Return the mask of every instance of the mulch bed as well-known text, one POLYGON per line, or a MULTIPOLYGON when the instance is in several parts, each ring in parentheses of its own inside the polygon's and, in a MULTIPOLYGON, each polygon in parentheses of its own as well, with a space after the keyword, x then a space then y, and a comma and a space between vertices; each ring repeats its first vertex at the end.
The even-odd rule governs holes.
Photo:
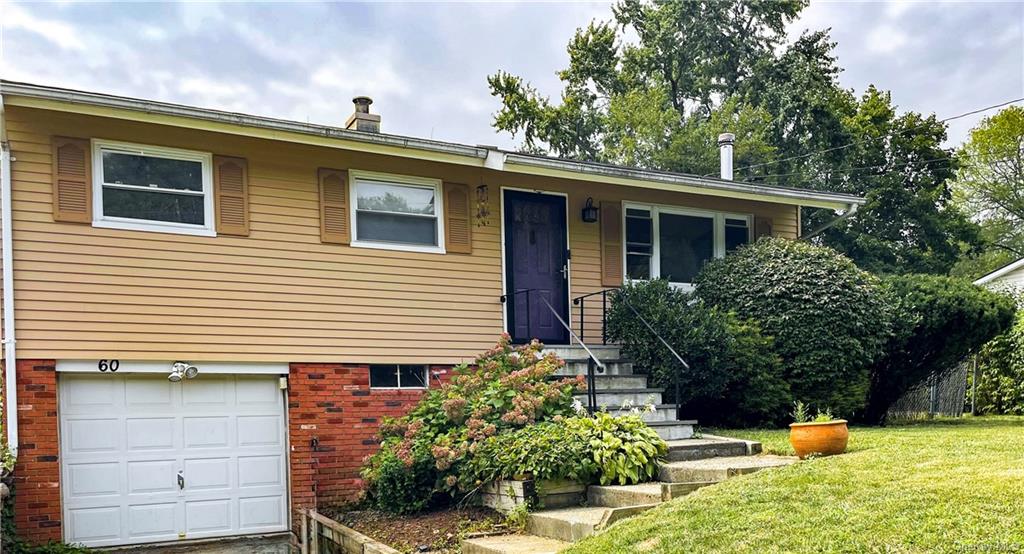
POLYGON ((466 507, 460 509, 452 508, 442 509, 411 515, 398 515, 372 510, 322 510, 325 515, 372 538, 404 552, 458 552, 460 539, 468 533, 497 532, 504 529, 504 517, 490 508, 466 507))

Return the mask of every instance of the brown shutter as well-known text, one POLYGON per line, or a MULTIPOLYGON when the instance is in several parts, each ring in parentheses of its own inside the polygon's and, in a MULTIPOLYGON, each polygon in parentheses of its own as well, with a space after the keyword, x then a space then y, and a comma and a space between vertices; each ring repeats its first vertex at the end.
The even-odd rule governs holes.
POLYGON ((63 137, 52 137, 52 169, 53 215, 55 221, 83 223, 92 223, 92 175, 90 145, 89 140, 63 137))
POLYGON ((443 187, 445 223, 445 248, 447 253, 455 253, 472 254, 472 230, 470 210, 470 195, 468 185, 444 182, 443 187))
POLYGON ((764 236, 772 236, 773 232, 773 220, 769 217, 755 217, 754 224, 754 234, 755 240, 764 236))
POLYGON ((249 236, 248 178, 247 161, 242 158, 214 156, 214 186, 215 198, 216 230, 218 234, 249 236))
POLYGON ((343 170, 320 168, 318 172, 320 207, 321 241, 325 243, 344 244, 349 244, 351 232, 348 201, 347 171, 343 170))
POLYGON ((601 265, 601 282, 603 286, 615 287, 623 285, 623 258, 624 254, 622 240, 622 210, 620 202, 600 202, 600 217, 601 265))

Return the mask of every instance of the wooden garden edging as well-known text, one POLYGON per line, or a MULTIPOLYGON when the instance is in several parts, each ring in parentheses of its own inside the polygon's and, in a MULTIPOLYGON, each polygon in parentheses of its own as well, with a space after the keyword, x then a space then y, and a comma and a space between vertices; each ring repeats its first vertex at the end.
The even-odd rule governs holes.
POLYGON ((401 554, 397 550, 377 541, 312 510, 302 512, 301 534, 300 541, 301 554, 401 554))

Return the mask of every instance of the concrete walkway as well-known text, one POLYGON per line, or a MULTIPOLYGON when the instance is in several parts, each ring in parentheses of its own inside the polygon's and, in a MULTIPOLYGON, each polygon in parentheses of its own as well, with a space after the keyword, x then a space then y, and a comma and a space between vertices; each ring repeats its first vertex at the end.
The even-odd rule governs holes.
POLYGON ((104 550, 102 552, 121 554, 268 554, 291 554, 296 551, 290 547, 291 537, 289 533, 275 535, 229 539, 201 540, 182 543, 161 544, 104 550))

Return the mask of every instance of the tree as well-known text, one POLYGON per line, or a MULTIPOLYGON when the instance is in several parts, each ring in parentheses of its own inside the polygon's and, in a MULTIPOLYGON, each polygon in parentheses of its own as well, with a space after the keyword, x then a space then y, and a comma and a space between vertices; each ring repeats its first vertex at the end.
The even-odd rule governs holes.
MULTIPOLYGON (((737 134, 735 162, 738 179, 780 185, 866 194, 868 203, 854 219, 819 237, 819 242, 839 249, 863 267, 884 272, 946 273, 963 250, 973 249, 978 241, 976 227, 951 203, 947 181, 955 169, 941 143, 945 138, 945 124, 913 112, 898 114, 888 94, 872 87, 859 99, 838 84, 839 68, 827 30, 806 34, 786 46, 784 28, 807 5, 805 0, 774 1, 734 0, 707 2, 621 0, 613 9, 614 22, 597 22, 577 31, 568 44, 569 66, 558 73, 563 85, 560 103, 549 100, 522 78, 500 71, 488 78, 492 94, 503 101, 494 121, 495 128, 523 138, 523 150, 579 159, 704 175, 717 173, 717 135, 727 131, 737 134)), ((836 216, 831 211, 805 210, 805 228, 811 229, 836 216)))
POLYGON ((984 247, 967 255, 956 269, 957 273, 972 277, 977 277, 1024 256, 1024 107, 1011 106, 984 120, 971 133, 970 138, 958 153, 960 167, 953 185, 955 201, 962 210, 981 225, 981 236, 984 242, 984 247))

